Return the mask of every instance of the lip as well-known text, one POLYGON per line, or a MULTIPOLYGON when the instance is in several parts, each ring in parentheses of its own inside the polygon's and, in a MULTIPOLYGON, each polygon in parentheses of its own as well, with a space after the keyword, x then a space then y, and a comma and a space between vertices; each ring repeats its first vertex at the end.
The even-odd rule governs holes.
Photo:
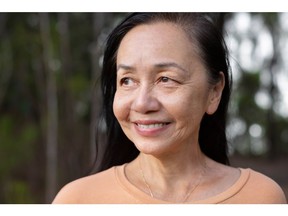
POLYGON ((142 136, 156 136, 165 131, 169 126, 171 122, 160 121, 150 120, 140 120, 133 122, 136 132, 142 136))

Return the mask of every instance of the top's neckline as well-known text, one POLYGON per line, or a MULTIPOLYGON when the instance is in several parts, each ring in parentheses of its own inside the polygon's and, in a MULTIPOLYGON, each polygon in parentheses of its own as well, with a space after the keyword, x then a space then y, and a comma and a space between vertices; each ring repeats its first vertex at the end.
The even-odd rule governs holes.
MULTIPOLYGON (((122 188, 132 196, 136 200, 140 203, 145 203, 166 204, 172 204, 172 202, 170 202, 151 197, 131 183, 130 182, 127 178, 124 171, 126 164, 123 165, 115 167, 115 175, 118 182, 122 188)), ((192 204, 190 203, 198 204, 202 203, 209 204, 213 204, 220 203, 228 199, 238 193, 243 187, 246 183, 249 177, 250 173, 250 169, 248 167, 247 169, 239 168, 240 172, 241 172, 239 177, 229 188, 222 192, 206 199, 199 200, 192 202, 187 202, 187 204, 192 204)))

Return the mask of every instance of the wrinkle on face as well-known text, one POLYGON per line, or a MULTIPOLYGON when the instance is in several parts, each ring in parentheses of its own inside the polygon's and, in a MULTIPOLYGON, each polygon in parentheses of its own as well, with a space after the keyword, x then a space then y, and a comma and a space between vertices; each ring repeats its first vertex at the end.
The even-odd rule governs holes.
POLYGON ((168 151, 175 151, 184 147, 198 144, 198 135, 201 121, 208 107, 212 88, 208 81, 208 75, 200 56, 195 51, 195 44, 192 45, 185 32, 179 28, 169 23, 155 23, 153 24, 141 25, 134 28, 128 32, 121 42, 119 48, 117 55, 117 89, 115 95, 113 107, 115 115, 127 137, 133 142, 140 151, 150 152, 151 154, 168 151), (138 134, 135 130, 135 125, 130 121, 137 119, 149 119, 170 122, 168 129, 164 131, 155 137, 144 137, 138 134), (121 85, 121 79, 129 79, 128 85, 121 85), (167 76, 169 82, 162 82, 159 78, 167 76))

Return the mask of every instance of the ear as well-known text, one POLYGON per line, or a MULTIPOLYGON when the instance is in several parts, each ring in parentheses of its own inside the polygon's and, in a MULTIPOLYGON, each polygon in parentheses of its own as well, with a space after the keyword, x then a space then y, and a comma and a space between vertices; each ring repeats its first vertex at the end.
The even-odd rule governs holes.
POLYGON ((214 85, 212 87, 210 91, 209 97, 208 104, 207 108, 206 113, 210 115, 214 114, 214 111, 215 113, 217 109, 221 99, 223 88, 224 90, 225 82, 225 77, 223 72, 220 72, 219 74, 220 78, 218 82, 214 85))

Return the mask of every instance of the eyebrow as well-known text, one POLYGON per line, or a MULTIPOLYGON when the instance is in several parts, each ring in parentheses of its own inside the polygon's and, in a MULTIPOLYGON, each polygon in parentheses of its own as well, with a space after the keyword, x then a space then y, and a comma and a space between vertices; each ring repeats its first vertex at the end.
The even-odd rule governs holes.
MULTIPOLYGON (((153 66, 156 68, 161 69, 168 68, 172 68, 170 67, 176 68, 186 73, 188 72, 188 71, 178 64, 174 62, 161 62, 163 63, 158 63, 153 66)), ((119 64, 117 67, 117 71, 121 69, 128 70, 132 71, 135 70, 135 67, 123 64, 119 64)))

